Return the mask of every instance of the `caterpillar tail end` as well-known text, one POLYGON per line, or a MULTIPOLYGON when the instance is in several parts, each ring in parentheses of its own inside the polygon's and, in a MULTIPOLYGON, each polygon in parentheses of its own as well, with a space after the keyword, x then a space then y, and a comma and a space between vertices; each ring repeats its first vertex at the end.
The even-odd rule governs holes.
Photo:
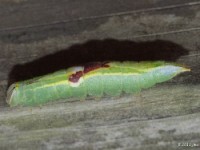
POLYGON ((189 68, 182 67, 181 72, 188 72, 192 70, 189 68))
POLYGON ((6 101, 9 106, 12 106, 12 102, 16 94, 16 88, 17 84, 15 83, 11 85, 10 85, 7 91, 7 94, 6 101))
POLYGON ((186 72, 190 72, 192 70, 190 68, 182 66, 180 66, 178 72, 177 70, 176 75, 186 72))

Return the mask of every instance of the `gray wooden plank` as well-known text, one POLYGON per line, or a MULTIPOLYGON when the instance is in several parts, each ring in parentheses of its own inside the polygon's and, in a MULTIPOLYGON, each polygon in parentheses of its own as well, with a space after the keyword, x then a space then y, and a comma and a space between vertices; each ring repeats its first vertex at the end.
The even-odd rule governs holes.
MULTIPOLYGON (((1 63, 3 64, 1 67, 1 79, 6 79, 14 64, 22 64, 46 55, 51 54, 58 52, 62 53, 66 58, 69 56, 74 56, 71 58, 66 59, 73 62, 70 64, 81 63, 77 58, 79 54, 84 61, 91 61, 95 59, 93 50, 90 56, 90 50, 86 49, 104 49, 106 52, 99 52, 103 54, 107 52, 107 56, 112 56, 108 53, 113 53, 116 48, 115 44, 121 45, 121 49, 128 49, 129 53, 125 52, 125 53, 133 58, 130 60, 138 60, 138 58, 145 60, 148 55, 141 57, 134 54, 130 55, 130 49, 146 49, 146 54, 153 52, 150 50, 156 49, 157 56, 161 56, 156 58, 160 59, 176 61, 180 56, 189 54, 190 56, 195 54, 198 58, 198 46, 199 28, 198 30, 199 22, 199 11, 198 13, 199 6, 194 5, 188 7, 173 9, 171 11, 161 10, 150 13, 145 13, 141 15, 128 15, 120 17, 110 17, 107 21, 99 23, 97 27, 93 24, 96 20, 85 21, 85 25, 89 24, 94 27, 85 31, 83 26, 81 33, 72 36, 67 34, 57 36, 49 37, 49 33, 53 33, 55 32, 50 30, 45 32, 42 28, 39 35, 45 35, 47 39, 42 39, 34 37, 32 42, 24 43, 15 43, 15 39, 12 43, 8 43, 2 40, 0 47, 1 49, 1 63), (158 40, 157 39, 167 40, 166 41, 156 42, 152 42, 152 45, 147 43, 148 44, 140 43, 137 47, 134 43, 140 41, 158 40), (119 40, 115 43, 111 41, 100 41, 104 39, 109 38, 119 40), (191 15, 182 16, 179 14, 184 14, 186 9, 191 15), (90 41, 88 45, 87 41, 93 39, 100 39, 99 41, 90 41), (120 40, 130 40, 131 43, 127 43, 120 40), (78 54, 74 55, 73 52, 76 48, 78 54), (101 47, 109 46, 110 50, 101 47), (170 48, 173 48, 173 53, 170 53, 170 48), (161 49, 164 51, 163 55, 161 49), (141 48, 143 44, 145 46, 141 48), (87 60, 84 60, 85 56, 87 60), (157 23, 155 27, 155 22, 157 23)), ((55 65, 66 67, 70 65, 65 60, 65 65, 63 57, 63 62, 59 62, 55 65)), ((34 35, 33 31, 26 37, 25 35, 24 39, 28 39, 34 35)), ((193 62, 191 63, 183 62, 189 66, 195 64, 192 58, 193 62)), ((113 57, 113 59, 121 59, 113 57)), ((57 54, 53 55, 56 57, 57 54)), ((54 59, 59 59, 58 57, 54 59)), ((57 69, 62 69, 58 67, 57 69)), ((57 70, 55 69, 50 71, 57 70)))
POLYGON ((191 6, 198 6, 200 2, 198 1, 168 1, 168 4, 162 0, 156 1, 138 1, 138 2, 127 0, 127 4, 123 0, 122 4, 119 0, 111 5, 112 0, 108 1, 101 1, 101 4, 94 1, 88 1, 88 3, 84 1, 61 1, 58 3, 53 2, 53 4, 49 1, 43 3, 33 2, 37 5, 34 8, 31 2, 27 3, 31 6, 25 6, 17 4, 10 12, 5 5, 6 11, 5 13, 2 8, 2 19, 6 19, 1 21, 1 30, 0 34, 2 40, 9 42, 32 41, 39 39, 43 39, 48 37, 52 37, 56 35, 67 35, 78 34, 84 30, 94 29, 108 18, 116 16, 122 16, 117 13, 121 12, 123 16, 131 14, 136 15, 143 13, 155 12, 164 10, 166 12, 171 13, 171 9, 175 12, 180 9, 183 11, 177 12, 178 16, 183 14, 184 17, 189 17, 194 14, 194 10, 190 9, 191 6), (49 2, 51 7, 44 8, 49 2), (12 12, 15 7, 18 9, 12 12), (87 9, 91 7, 95 9, 87 9), (95 7, 96 4, 99 7, 95 7))
POLYGON ((156 7, 165 7, 171 5, 177 7, 181 6, 185 4, 191 5, 200 2, 195 0, 177 0, 175 1, 171 0, 167 1, 167 2, 163 0, 151 1, 142 0, 138 1, 125 0, 123 1, 117 0, 114 2, 111 0, 101 0, 100 2, 91 0, 79 1, 81 0, 61 0, 58 2, 54 0, 45 0, 41 1, 37 0, 30 0, 26 1, 21 1, 19 4, 14 1, 8 1, 8 3, 1 3, 0 5, 1 11, 0 16, 2 20, 0 24, 0 28, 5 28, 22 26, 44 24, 51 23, 64 20, 73 20, 79 18, 90 18, 96 16, 100 16, 122 12, 137 10, 142 9, 146 9, 156 7))
POLYGON ((200 79, 200 54, 199 48, 200 26, 199 17, 200 11, 199 0, 181 0, 133 1, 129 0, 121 1, 104 0, 100 2, 93 0, 78 1, 64 0, 57 1, 53 0, 2 0, 0 4, 0 89, 0 149, 115 149, 153 149, 187 149, 191 146, 179 146, 184 142, 197 145, 194 149, 198 149, 200 145, 199 121, 200 103, 199 87, 200 79), (7 83, 11 80, 23 79, 57 70, 72 65, 90 61, 106 59, 127 60, 155 60, 159 59, 178 62, 189 67, 193 70, 180 75, 168 82, 143 91, 140 96, 123 95, 117 98, 104 98, 98 101, 93 100, 79 101, 71 103, 61 103, 50 104, 40 107, 24 107, 9 108, 5 103, 7 83))
POLYGON ((199 125, 199 121, 200 102, 198 98, 200 97, 198 90, 200 85, 169 85, 149 89, 144 91, 141 96, 125 96, 118 98, 99 100, 101 101, 90 100, 82 102, 64 103, 40 107, 10 108, 1 108, 0 119, 1 126, 0 127, 0 148, 20 148, 29 149, 34 143, 34 147, 42 149, 49 149, 49 146, 62 149, 66 148, 77 149, 85 148, 96 149, 116 149, 114 148, 130 149, 136 146, 137 149, 168 149, 177 149, 179 143, 187 142, 199 144, 200 134, 199 125))

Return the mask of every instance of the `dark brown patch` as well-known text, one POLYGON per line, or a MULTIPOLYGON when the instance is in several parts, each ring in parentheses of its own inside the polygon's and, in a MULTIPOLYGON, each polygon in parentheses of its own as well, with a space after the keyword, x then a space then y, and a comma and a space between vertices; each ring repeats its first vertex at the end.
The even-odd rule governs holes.
POLYGON ((78 81, 83 75, 83 71, 79 71, 75 73, 71 75, 70 74, 69 81, 76 83, 74 82, 78 82, 78 81))
POLYGON ((96 70, 100 68, 108 68, 109 66, 107 63, 109 62, 95 62, 93 63, 89 63, 84 66, 84 70, 82 71, 78 71, 74 73, 69 76, 69 81, 74 82, 74 83, 79 81, 80 78, 85 74, 92 71, 96 70))
POLYGON ((107 64, 109 62, 102 62, 104 63, 100 62, 95 62, 93 63, 89 63, 84 66, 84 74, 85 74, 91 71, 101 68, 106 68, 110 66, 107 64))

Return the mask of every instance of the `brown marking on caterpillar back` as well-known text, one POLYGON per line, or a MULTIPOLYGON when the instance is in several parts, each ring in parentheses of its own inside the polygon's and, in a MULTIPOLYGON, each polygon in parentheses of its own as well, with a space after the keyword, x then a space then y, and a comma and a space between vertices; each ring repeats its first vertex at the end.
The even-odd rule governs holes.
POLYGON ((78 71, 74 73, 69 76, 69 80, 70 82, 74 82, 75 83, 79 81, 79 80, 83 75, 83 71, 78 71))
POLYGON ((107 63, 109 62, 102 62, 104 63, 100 62, 96 62, 94 63, 89 63, 84 66, 84 74, 88 73, 88 72, 96 70, 100 68, 108 68, 109 66, 107 63))
POLYGON ((78 71, 74 73, 69 76, 69 81, 75 83, 79 81, 79 80, 83 75, 88 73, 89 72, 96 70, 100 68, 108 68, 109 66, 107 63, 109 62, 95 62, 93 63, 89 63, 84 66, 84 70, 82 71, 78 71))

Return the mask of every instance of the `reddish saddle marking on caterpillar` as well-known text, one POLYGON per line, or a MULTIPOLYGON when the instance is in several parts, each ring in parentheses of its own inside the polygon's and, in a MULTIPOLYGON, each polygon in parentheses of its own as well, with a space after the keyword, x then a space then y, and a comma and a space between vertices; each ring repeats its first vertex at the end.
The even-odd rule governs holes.
POLYGON ((74 83, 78 82, 81 77, 85 74, 89 72, 93 71, 100 68, 108 68, 109 66, 107 63, 109 62, 96 62, 94 63, 89 63, 84 66, 84 70, 82 71, 78 71, 74 73, 69 76, 69 81, 74 83))
POLYGON ((73 75, 72 73, 69 77, 69 81, 71 82, 74 82, 75 83, 79 81, 79 80, 83 75, 83 71, 79 71, 75 72, 73 75))

